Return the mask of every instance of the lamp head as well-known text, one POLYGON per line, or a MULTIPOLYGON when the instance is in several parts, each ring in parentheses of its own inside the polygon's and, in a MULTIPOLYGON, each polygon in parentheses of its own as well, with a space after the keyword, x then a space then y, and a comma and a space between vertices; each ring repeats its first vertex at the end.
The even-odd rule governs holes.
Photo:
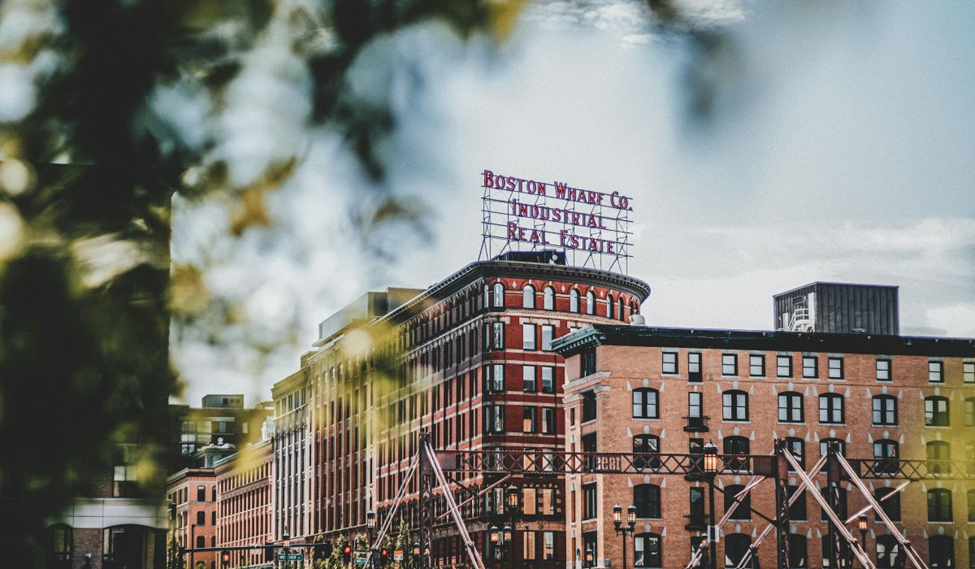
POLYGON ((868 519, 866 515, 860 515, 858 519, 858 528, 860 532, 867 532, 867 525, 868 519))
POLYGON ((621 519, 622 515, 622 507, 617 503, 613 508, 613 524, 618 530, 622 523, 621 519))
POLYGON ((718 466, 717 447, 710 439, 707 444, 703 447, 704 461, 704 471, 711 474, 718 472, 718 466))
POLYGON ((371 530, 376 528, 376 516, 375 512, 370 510, 366 513, 367 528, 371 530))
POLYGON ((632 530, 635 525, 636 521, 636 510, 635 506, 631 504, 627 509, 627 524, 631 530, 632 530))
POLYGON ((492 525, 490 529, 490 541, 495 544, 499 542, 501 537, 499 530, 497 526, 492 525))

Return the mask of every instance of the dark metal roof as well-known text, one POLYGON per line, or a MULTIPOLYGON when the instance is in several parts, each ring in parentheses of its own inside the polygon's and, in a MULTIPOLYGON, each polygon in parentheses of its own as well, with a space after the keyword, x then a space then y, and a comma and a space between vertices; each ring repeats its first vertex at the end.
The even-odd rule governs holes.
POLYGON ((553 350, 564 357, 572 356, 586 349, 601 345, 769 350, 901 355, 945 356, 952 357, 975 357, 975 338, 944 338, 859 334, 817 333, 802 333, 778 331, 758 331, 711 329, 668 328, 619 325, 593 325, 557 339, 553 342, 553 350))
POLYGON ((481 278, 493 278, 497 277, 530 279, 563 280, 596 286, 611 286, 627 292, 639 298, 642 303, 650 294, 650 287, 646 282, 626 275, 590 268, 554 264, 499 260, 495 259, 472 263, 430 287, 423 293, 383 317, 393 322, 401 322, 406 320, 425 309, 432 304, 446 298, 481 278))

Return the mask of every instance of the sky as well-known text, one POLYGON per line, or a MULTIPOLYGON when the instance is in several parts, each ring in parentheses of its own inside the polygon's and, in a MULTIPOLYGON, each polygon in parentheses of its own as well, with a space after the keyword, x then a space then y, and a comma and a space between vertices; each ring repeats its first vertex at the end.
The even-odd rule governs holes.
MULTIPOLYGON (((772 295, 816 280, 899 285, 902 334, 975 337, 975 68, 975 2, 826 3, 684 2, 692 26, 728 38, 714 58, 702 60, 689 38, 651 28, 641 2, 593 0, 531 2, 503 45, 479 36, 463 41, 443 24, 427 23, 375 41, 360 56, 349 77, 348 95, 366 104, 389 104, 397 129, 382 143, 389 192, 415 202, 427 221, 421 229, 407 222, 375 230, 364 240, 354 237, 357 221, 380 207, 381 194, 364 181, 358 165, 338 136, 326 128, 295 134, 310 110, 303 104, 310 88, 307 70, 269 45, 246 65, 213 129, 227 131, 216 150, 244 180, 274 156, 301 149, 302 167, 269 201, 277 228, 224 240, 230 209, 218 196, 200 204, 175 202, 173 260, 210 261, 206 282, 216 296, 242 300, 242 324, 222 329, 215 338, 189 332, 173 343, 173 357, 188 385, 183 400, 197 402, 206 393, 243 392, 249 405, 270 397, 270 386, 299 368, 299 358, 317 338, 317 324, 364 292, 392 286, 427 287, 477 259, 480 243, 480 174, 483 169, 633 196, 635 240, 628 273, 649 283, 653 291, 642 309, 648 325, 752 329, 772 329, 772 295), (708 87, 712 111, 704 117, 689 110, 700 85, 708 87)), ((178 109, 188 138, 201 123, 179 89, 159 92, 159 108, 178 109)))

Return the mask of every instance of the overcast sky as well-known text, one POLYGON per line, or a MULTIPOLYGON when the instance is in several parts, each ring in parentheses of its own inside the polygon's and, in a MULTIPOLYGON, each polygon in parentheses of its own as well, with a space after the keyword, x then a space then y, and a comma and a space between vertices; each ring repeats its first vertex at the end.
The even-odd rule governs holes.
MULTIPOLYGON (((273 239, 256 232, 222 253, 224 264, 207 278, 217 293, 243 295, 256 329, 239 334, 275 344, 269 356, 258 358, 243 345, 188 342, 174 344, 174 355, 189 383, 186 400, 196 403, 205 392, 245 392, 249 403, 269 398, 269 386, 299 368, 299 357, 316 340, 316 324, 368 289, 396 286, 427 287, 476 259, 480 245, 480 172, 484 169, 634 196, 635 243, 629 273, 650 283, 653 291, 643 309, 648 325, 772 329, 772 294, 817 280, 900 285, 901 333, 975 337, 975 35, 975 2, 817 4, 689 2, 696 26, 717 26, 732 38, 720 58, 707 64, 703 79, 715 81, 714 115, 706 121, 689 114, 688 72, 701 69, 687 40, 658 34, 646 26, 642 2, 536 2, 523 16, 511 38, 497 51, 483 37, 463 42, 441 25, 427 24, 379 41, 362 55, 350 82, 353 95, 391 102, 399 128, 386 146, 391 185, 397 194, 421 199, 432 216, 430 241, 400 226, 374 236, 372 246, 395 254, 395 259, 364 259, 361 246, 348 241, 348 210, 364 198, 355 162, 331 132, 312 133, 303 167, 271 203, 286 239, 273 239)), ((214 249, 215 236, 226 228, 226 214, 218 203, 178 209, 174 229, 174 259, 191 259, 214 249)), ((282 112, 301 122, 302 107, 282 112)))

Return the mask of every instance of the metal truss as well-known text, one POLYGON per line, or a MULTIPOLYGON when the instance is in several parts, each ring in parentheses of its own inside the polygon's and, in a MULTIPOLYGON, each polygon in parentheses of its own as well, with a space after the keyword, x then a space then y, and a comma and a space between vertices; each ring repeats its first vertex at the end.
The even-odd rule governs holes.
MULTIPOLYGON (((643 453, 596 453, 568 452, 558 449, 495 449, 467 451, 436 451, 435 455, 444 472, 483 474, 543 475, 548 474, 651 474, 695 477, 703 473, 703 454, 643 453)), ((943 460, 867 459, 851 459, 846 459, 851 471, 842 477, 855 476, 862 479, 956 480, 975 481, 975 463, 943 460)), ((748 475, 773 476, 776 463, 776 455, 718 455, 718 475, 748 475)))

